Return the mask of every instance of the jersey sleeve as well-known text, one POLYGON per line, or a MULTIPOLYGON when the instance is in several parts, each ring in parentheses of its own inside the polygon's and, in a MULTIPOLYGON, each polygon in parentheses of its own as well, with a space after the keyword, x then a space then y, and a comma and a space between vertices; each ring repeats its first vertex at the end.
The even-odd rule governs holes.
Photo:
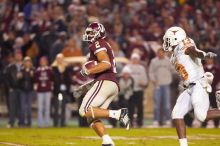
POLYGON ((195 43, 192 39, 188 38, 187 38, 183 40, 180 45, 180 48, 183 48, 181 49, 185 51, 187 48, 195 46, 193 47, 196 47, 195 43))
POLYGON ((105 42, 101 41, 97 40, 99 41, 95 41, 91 47, 91 49, 90 49, 92 52, 93 53, 96 55, 98 52, 103 51, 103 50, 107 52, 107 47, 106 46, 107 44, 105 42))
POLYGON ((185 54, 186 49, 188 49, 190 47, 194 47, 197 52, 206 53, 204 52, 203 51, 198 49, 194 41, 195 40, 193 40, 190 38, 186 38, 184 41, 183 39, 182 46, 183 49, 182 49, 184 52, 185 54))

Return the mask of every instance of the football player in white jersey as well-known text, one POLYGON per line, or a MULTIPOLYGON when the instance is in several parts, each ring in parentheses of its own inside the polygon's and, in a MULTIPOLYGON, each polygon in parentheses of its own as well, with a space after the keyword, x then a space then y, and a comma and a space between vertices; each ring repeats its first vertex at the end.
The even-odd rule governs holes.
POLYGON ((196 118, 202 122, 211 119, 220 117, 220 110, 216 109, 209 109, 209 93, 211 92, 211 88, 210 83, 211 85, 214 76, 210 73, 205 73, 201 62, 203 59, 216 57, 217 55, 211 52, 206 53, 198 49, 197 48, 194 42, 191 38, 187 37, 185 32, 182 28, 178 27, 170 27, 165 33, 163 40, 163 47, 165 51, 172 51, 171 62, 182 79, 184 84, 185 89, 179 96, 172 112, 172 118, 174 121, 179 139, 180 146, 188 146, 186 135, 186 127, 184 121, 184 116, 190 111, 194 108, 194 113, 196 118))

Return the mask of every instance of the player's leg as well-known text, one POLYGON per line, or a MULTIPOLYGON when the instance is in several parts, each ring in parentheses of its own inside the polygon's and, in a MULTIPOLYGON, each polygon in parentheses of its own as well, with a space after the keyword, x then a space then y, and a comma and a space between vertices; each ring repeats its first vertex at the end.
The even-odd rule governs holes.
POLYGON ((175 106, 172 112, 172 118, 175 124, 180 144, 180 146, 187 146, 186 132, 186 128, 184 120, 184 117, 192 108, 190 94, 189 96, 188 90, 185 90, 178 98, 175 106))
POLYGON ((216 109, 209 109, 209 96, 208 92, 207 92, 205 87, 202 86, 202 84, 197 83, 194 88, 194 92, 192 94, 192 103, 194 108, 194 112, 197 119, 202 122, 206 120, 217 119, 215 118, 220 118, 220 110, 216 109))
POLYGON ((220 91, 216 91, 216 100, 218 109, 214 108, 216 109, 210 109, 208 110, 206 120, 220 118, 220 91))
MULTIPOLYGON (((114 143, 111 138, 108 134, 105 128, 103 123, 98 119, 96 119, 92 122, 91 126, 97 134, 98 135, 102 138, 102 146, 109 146, 114 145, 114 143)), ((109 105, 117 95, 117 93, 113 95, 106 100, 100 107, 102 109, 107 109, 109 105)))
POLYGON ((102 138, 102 146, 114 146, 114 143, 110 136, 108 134, 104 126, 104 125, 100 119, 88 119, 89 124, 90 122, 90 127, 93 128, 97 135, 102 138))
MULTIPOLYGON (((116 83, 109 81, 99 81, 94 84, 94 85, 88 92, 85 96, 79 110, 81 116, 83 116, 87 118, 94 118, 92 119, 99 118, 113 118, 117 120, 120 120, 128 114, 126 109, 113 110, 109 110, 101 108, 100 107, 108 98, 114 95, 116 96, 118 92, 118 88, 116 84, 116 83)), ((124 121, 124 123, 127 127, 128 122, 129 121, 124 121)))
MULTIPOLYGON (((98 135, 102 138, 102 146, 114 146, 114 143, 111 138, 107 133, 106 128, 105 130, 104 125, 99 119, 94 119, 93 119, 91 126, 97 134, 98 135)), ((104 117, 106 115, 104 115, 105 113, 104 112, 109 110, 106 110, 111 102, 112 102, 117 95, 118 89, 116 88, 115 92, 105 100, 104 101, 99 107, 101 108, 94 108, 96 111, 97 112, 99 112, 103 114, 104 117)), ((90 105, 94 106, 99 102, 95 102, 90 105)), ((93 115, 92 114, 92 118, 94 116, 94 118, 95 118, 95 114, 93 115)), ((91 114, 92 113, 88 111, 86 114, 89 113, 91 114)), ((100 93, 100 94, 104 96, 104 95, 100 93)), ((110 111, 107 113, 111 113, 110 111)), ((115 85, 110 86, 112 87, 115 85)), ((115 110, 110 110, 113 111, 115 110)), ((119 116, 120 118, 120 113, 119 116)), ((106 82, 108 82, 107 80, 106 82)), ((93 110, 93 108, 91 109, 93 110)), ((95 113, 94 111, 93 112, 95 113)), ((108 116, 109 118, 109 115, 108 116)))
POLYGON ((113 118, 118 119, 122 116, 123 110, 107 110, 108 106, 118 93, 118 89, 117 85, 113 82, 109 81, 99 81, 94 84, 94 85, 88 92, 84 98, 79 110, 80 114, 83 116, 88 118, 91 126, 95 131, 102 139, 102 145, 105 146, 114 146, 114 144, 112 140, 106 131, 103 124, 99 119, 100 118, 109 118, 109 117, 113 118))
MULTIPOLYGON (((95 108, 95 106, 92 107, 92 109, 90 109, 91 103, 93 103, 97 101, 98 101, 97 96, 98 92, 100 95, 100 91, 103 85, 103 82, 105 81, 97 81, 89 91, 88 91, 83 99, 82 103, 79 110, 80 115, 88 118, 91 118, 95 111, 96 117, 99 117, 104 118, 108 117, 108 112, 109 111, 105 110, 99 108, 95 108)), ((97 107, 99 107, 98 102, 96 106, 97 107)), ((99 99, 102 100, 104 99, 99 99)))
POLYGON ((192 100, 192 103, 194 110, 195 117, 200 121, 202 122, 205 121, 209 107, 210 103, 209 102, 209 95, 205 88, 199 83, 201 82, 197 82, 195 86, 193 87, 193 91, 191 96, 192 100))
POLYGON ((220 118, 220 110, 218 109, 209 109, 207 113, 207 116, 205 120, 208 120, 220 118))

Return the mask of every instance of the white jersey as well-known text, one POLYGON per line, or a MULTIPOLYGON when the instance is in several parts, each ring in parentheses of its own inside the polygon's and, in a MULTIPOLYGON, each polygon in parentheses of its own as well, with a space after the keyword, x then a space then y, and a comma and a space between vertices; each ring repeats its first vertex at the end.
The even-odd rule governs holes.
POLYGON ((203 77, 204 73, 204 70, 201 61, 201 59, 196 57, 195 58, 191 58, 190 56, 185 54, 185 50, 189 47, 194 45, 196 49, 196 46, 193 40, 189 38, 186 38, 186 39, 179 43, 174 50, 172 55, 171 58, 171 62, 174 66, 176 70, 181 77, 184 82, 185 85, 187 85, 203 77))

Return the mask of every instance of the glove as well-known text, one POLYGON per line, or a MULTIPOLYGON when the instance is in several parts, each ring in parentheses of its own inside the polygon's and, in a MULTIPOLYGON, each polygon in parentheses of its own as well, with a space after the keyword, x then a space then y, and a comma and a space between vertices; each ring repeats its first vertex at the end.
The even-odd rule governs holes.
POLYGON ((80 72, 82 76, 87 77, 89 75, 86 67, 83 65, 81 71, 80 72))
POLYGON ((212 52, 207 52, 209 53, 206 53, 204 57, 205 59, 217 57, 217 54, 216 54, 212 52))

